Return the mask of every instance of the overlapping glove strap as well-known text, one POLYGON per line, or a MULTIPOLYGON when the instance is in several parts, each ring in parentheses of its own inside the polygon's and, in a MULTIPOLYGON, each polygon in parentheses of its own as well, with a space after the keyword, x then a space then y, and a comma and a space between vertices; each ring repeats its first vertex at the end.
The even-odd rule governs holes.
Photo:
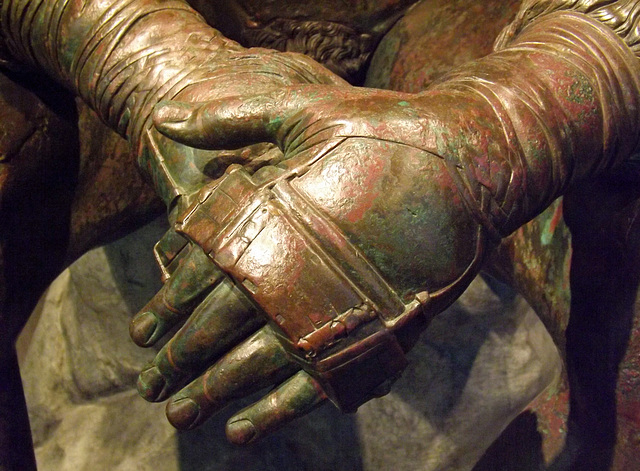
POLYGON ((426 291, 418 292, 410 302, 404 302, 364 255, 335 224, 292 185, 297 173, 271 167, 263 169, 252 176, 240 167, 231 167, 224 177, 202 191, 198 200, 177 222, 176 229, 202 248, 218 266, 231 275, 263 310, 279 332, 292 357, 306 370, 320 381, 330 398, 344 411, 352 411, 371 398, 388 392, 388 387, 399 375, 407 363, 402 346, 394 333, 398 328, 420 316, 423 322, 437 313, 458 296, 469 280, 457 279, 449 289, 441 290, 433 297, 426 291))

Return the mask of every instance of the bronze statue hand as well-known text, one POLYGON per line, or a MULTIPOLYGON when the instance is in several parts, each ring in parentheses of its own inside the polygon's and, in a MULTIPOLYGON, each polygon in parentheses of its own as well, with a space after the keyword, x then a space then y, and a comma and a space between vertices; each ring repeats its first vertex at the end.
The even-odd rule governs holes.
MULTIPOLYGON (((243 94, 248 90, 255 94, 266 94, 277 88, 300 84, 344 84, 343 80, 306 56, 292 53, 282 53, 259 48, 247 49, 232 47, 207 61, 208 50, 194 50, 193 55, 202 56, 199 68, 173 87, 179 92, 172 93, 173 99, 185 102, 197 102, 213 100, 225 100, 243 94)), ((238 163, 253 169, 283 157, 278 150, 264 143, 246 148, 228 147, 223 151, 206 151, 168 139, 154 129, 151 122, 149 109, 138 116, 137 124, 131 124, 133 128, 142 127, 139 131, 132 132, 131 140, 138 158, 138 164, 151 179, 157 192, 171 211, 180 211, 190 204, 190 199, 204 184, 221 175, 229 164, 238 163)))
MULTIPOLYGON (((229 353, 206 374, 193 383, 179 395, 174 396, 167 409, 168 418, 176 427, 184 429, 195 427, 231 400, 283 380, 298 370, 289 361, 283 349, 268 327, 260 329, 264 321, 250 301, 207 257, 198 246, 189 244, 174 233, 170 233, 155 247, 162 265, 171 259, 165 268, 170 277, 161 291, 132 322, 132 337, 141 343, 146 335, 150 335, 145 344, 150 345, 189 314, 195 305, 199 303, 185 324, 162 349, 153 363, 140 376, 138 386, 141 394, 148 400, 163 400, 218 359, 235 345, 250 337, 242 346, 229 353)), ((306 391, 308 399, 317 402, 315 391, 320 388, 307 376, 301 376, 289 387, 312 387, 306 391)), ((261 410, 248 413, 251 420, 260 429, 271 427, 268 415, 260 416, 261 410)), ((244 433, 240 436, 232 427, 229 438, 239 443, 252 439, 244 433)), ((301 408, 312 407, 314 403, 303 404, 298 401, 296 413, 302 413, 301 408)), ((283 401, 279 407, 284 410, 294 407, 283 401)), ((276 398, 288 401, 287 396, 281 394, 276 398)))
MULTIPOLYGON (((429 319, 455 299, 477 272, 485 238, 482 227, 470 216, 442 159, 417 146, 425 112, 417 96, 361 89, 305 86, 287 88, 249 100, 229 100, 193 107, 172 104, 158 111, 156 118, 160 130, 189 145, 230 147, 254 140, 274 140, 287 158, 278 167, 265 167, 251 176, 242 169, 232 168, 226 176, 201 191, 193 208, 188 210, 176 226, 236 280, 236 285, 225 277, 139 378, 140 393, 149 400, 162 400, 219 358, 213 367, 172 398, 166 410, 170 421, 180 429, 195 426, 232 400, 295 375, 267 398, 230 419, 229 439, 243 444, 310 410, 327 395, 344 410, 352 411, 369 398, 385 393, 405 365, 404 353, 429 319), (244 341, 263 319, 241 294, 248 293, 266 312, 271 323, 244 341), (238 341, 240 345, 226 353, 238 341)), ((214 285, 221 276, 195 247, 182 263, 181 272, 202 274, 201 289, 214 285), (203 267, 210 267, 214 274, 209 281, 203 267)), ((197 285, 177 278, 168 282, 164 299, 173 304, 163 317, 176 318, 175 313, 196 300, 185 298, 197 285), (178 295, 186 300, 172 301, 178 295)))
MULTIPOLYGON (((230 337, 218 329, 213 336, 206 326, 217 314, 200 309, 141 377, 144 394, 157 399, 174 391, 165 378, 179 377, 175 387, 222 354, 220 361, 174 397, 168 406, 169 419, 179 426, 190 427, 247 391, 283 380, 298 369, 303 369, 269 396, 232 418, 228 429, 231 439, 242 444, 309 410, 326 395, 345 410, 352 410, 365 400, 383 391, 404 366, 403 353, 420 327, 454 300, 478 271, 484 255, 499 239, 536 215, 572 183, 622 163, 637 146, 638 63, 635 57, 611 30, 592 20, 570 12, 547 16, 523 31, 508 48, 460 70, 420 96, 344 87, 294 86, 260 95, 249 94, 197 106, 169 104, 158 110, 154 119, 161 133, 189 145, 215 149, 271 139, 283 150, 286 160, 251 174, 237 168, 202 190, 192 207, 181 215, 176 227, 236 282, 225 289, 245 293, 264 310, 270 324, 229 352, 207 355, 213 344, 230 337), (594 43, 604 52, 593 54, 594 43)), ((228 331, 246 336, 252 308, 243 307, 228 331)))

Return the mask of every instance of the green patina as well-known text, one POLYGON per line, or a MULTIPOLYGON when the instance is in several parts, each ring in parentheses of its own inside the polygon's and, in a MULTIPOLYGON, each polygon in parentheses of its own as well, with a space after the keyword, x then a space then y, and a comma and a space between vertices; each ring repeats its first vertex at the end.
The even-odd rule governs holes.
POLYGON ((275 132, 276 130, 280 128, 280 127, 284 121, 284 117, 280 116, 275 116, 270 119, 268 124, 267 125, 268 132, 271 133, 275 132))
POLYGON ((570 74, 571 84, 568 90, 567 100, 577 104, 586 104, 594 101, 594 90, 590 82, 582 75, 570 74))

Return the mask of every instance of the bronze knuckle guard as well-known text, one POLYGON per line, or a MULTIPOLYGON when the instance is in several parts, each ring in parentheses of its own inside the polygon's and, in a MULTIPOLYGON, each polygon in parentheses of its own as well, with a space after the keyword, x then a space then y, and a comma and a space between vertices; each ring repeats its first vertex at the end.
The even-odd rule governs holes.
POLYGON ((265 312, 293 359, 320 381, 331 400, 344 411, 354 411, 367 400, 385 393, 407 364, 403 350, 394 333, 397 328, 417 316, 433 315, 427 307, 430 299, 428 292, 420 292, 411 303, 405 304, 361 253, 327 217, 310 205, 290 183, 290 175, 270 178, 264 183, 258 182, 239 166, 231 166, 227 174, 201 192, 197 202, 176 222, 176 230, 204 249, 215 263, 233 277, 265 312))

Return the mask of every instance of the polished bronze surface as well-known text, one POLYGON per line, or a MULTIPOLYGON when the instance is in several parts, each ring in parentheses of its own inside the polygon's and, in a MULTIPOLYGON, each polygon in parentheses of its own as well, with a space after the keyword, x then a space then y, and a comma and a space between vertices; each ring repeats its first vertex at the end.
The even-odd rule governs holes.
MULTIPOLYGON (((15 72, 44 74, 79 97, 130 144, 136 162, 165 204, 175 226, 155 248, 167 284, 132 321, 131 334, 137 344, 149 347, 183 323, 138 380, 139 391, 152 402, 172 397, 166 409, 170 421, 179 428, 193 428, 229 402, 269 385, 276 389, 229 420, 226 434, 235 443, 247 443, 308 412, 327 398, 349 412, 368 399, 384 393, 406 364, 404 354, 428 321, 456 300, 497 247, 490 269, 516 286, 536 304, 562 349, 565 320, 544 304, 551 298, 532 279, 561 284, 562 275, 536 277, 544 268, 509 268, 533 247, 535 261, 566 259, 566 244, 549 249, 536 245, 537 229, 512 234, 564 194, 576 261, 571 265, 571 317, 566 344, 574 430, 588 429, 587 382, 578 352, 592 348, 584 318, 603 326, 609 293, 626 302, 609 304, 626 326, 637 288, 634 264, 609 263, 615 257, 635 261, 635 153, 639 139, 640 79, 636 1, 525 1, 488 56, 444 74, 439 73, 461 61, 430 68, 410 65, 400 39, 413 30, 417 17, 462 6, 413 1, 285 3, 244 1, 195 3, 210 21, 247 46, 265 46, 306 53, 353 82, 362 81, 368 60, 380 44, 373 63, 390 73, 369 72, 369 82, 398 88, 407 67, 417 73, 405 88, 418 94, 351 87, 341 78, 303 55, 242 46, 224 37, 183 1, 128 0, 72 2, 61 0, 3 0, 0 27, 3 59, 15 72), (590 230, 607 211, 616 218, 616 230, 592 240, 590 230), (605 291, 589 284, 591 268, 597 276, 619 280, 605 291), (610 257, 589 267, 589 254, 610 246, 610 257), (613 179, 629 191, 605 186, 602 179, 613 179), (598 189, 599 199, 585 193, 585 185, 598 189), (604 307, 591 313, 586 299, 604 307), (581 200, 594 210, 585 214, 581 200)), ((72 159, 69 179, 81 175, 77 199, 94 187, 86 182, 107 180, 108 165, 72 159)), ((88 246, 99 238, 94 229, 121 212, 116 209, 78 220, 78 240, 88 246)), ((605 367, 598 377, 608 376, 622 359, 621 339, 602 347, 617 363, 605 367)), ((516 4, 492 12, 493 23, 506 22, 516 4)), ((149 205, 151 199, 122 195, 129 207, 149 205)), ((23 319, 27 312, 7 305, 1 315, 23 319)), ((578 466, 569 446, 565 466, 578 466)), ((61 268, 74 251, 60 250, 61 268)), ((11 261, 10 234, 1 241, 11 261)), ((108 143, 112 135, 98 135, 91 142, 108 143)))

